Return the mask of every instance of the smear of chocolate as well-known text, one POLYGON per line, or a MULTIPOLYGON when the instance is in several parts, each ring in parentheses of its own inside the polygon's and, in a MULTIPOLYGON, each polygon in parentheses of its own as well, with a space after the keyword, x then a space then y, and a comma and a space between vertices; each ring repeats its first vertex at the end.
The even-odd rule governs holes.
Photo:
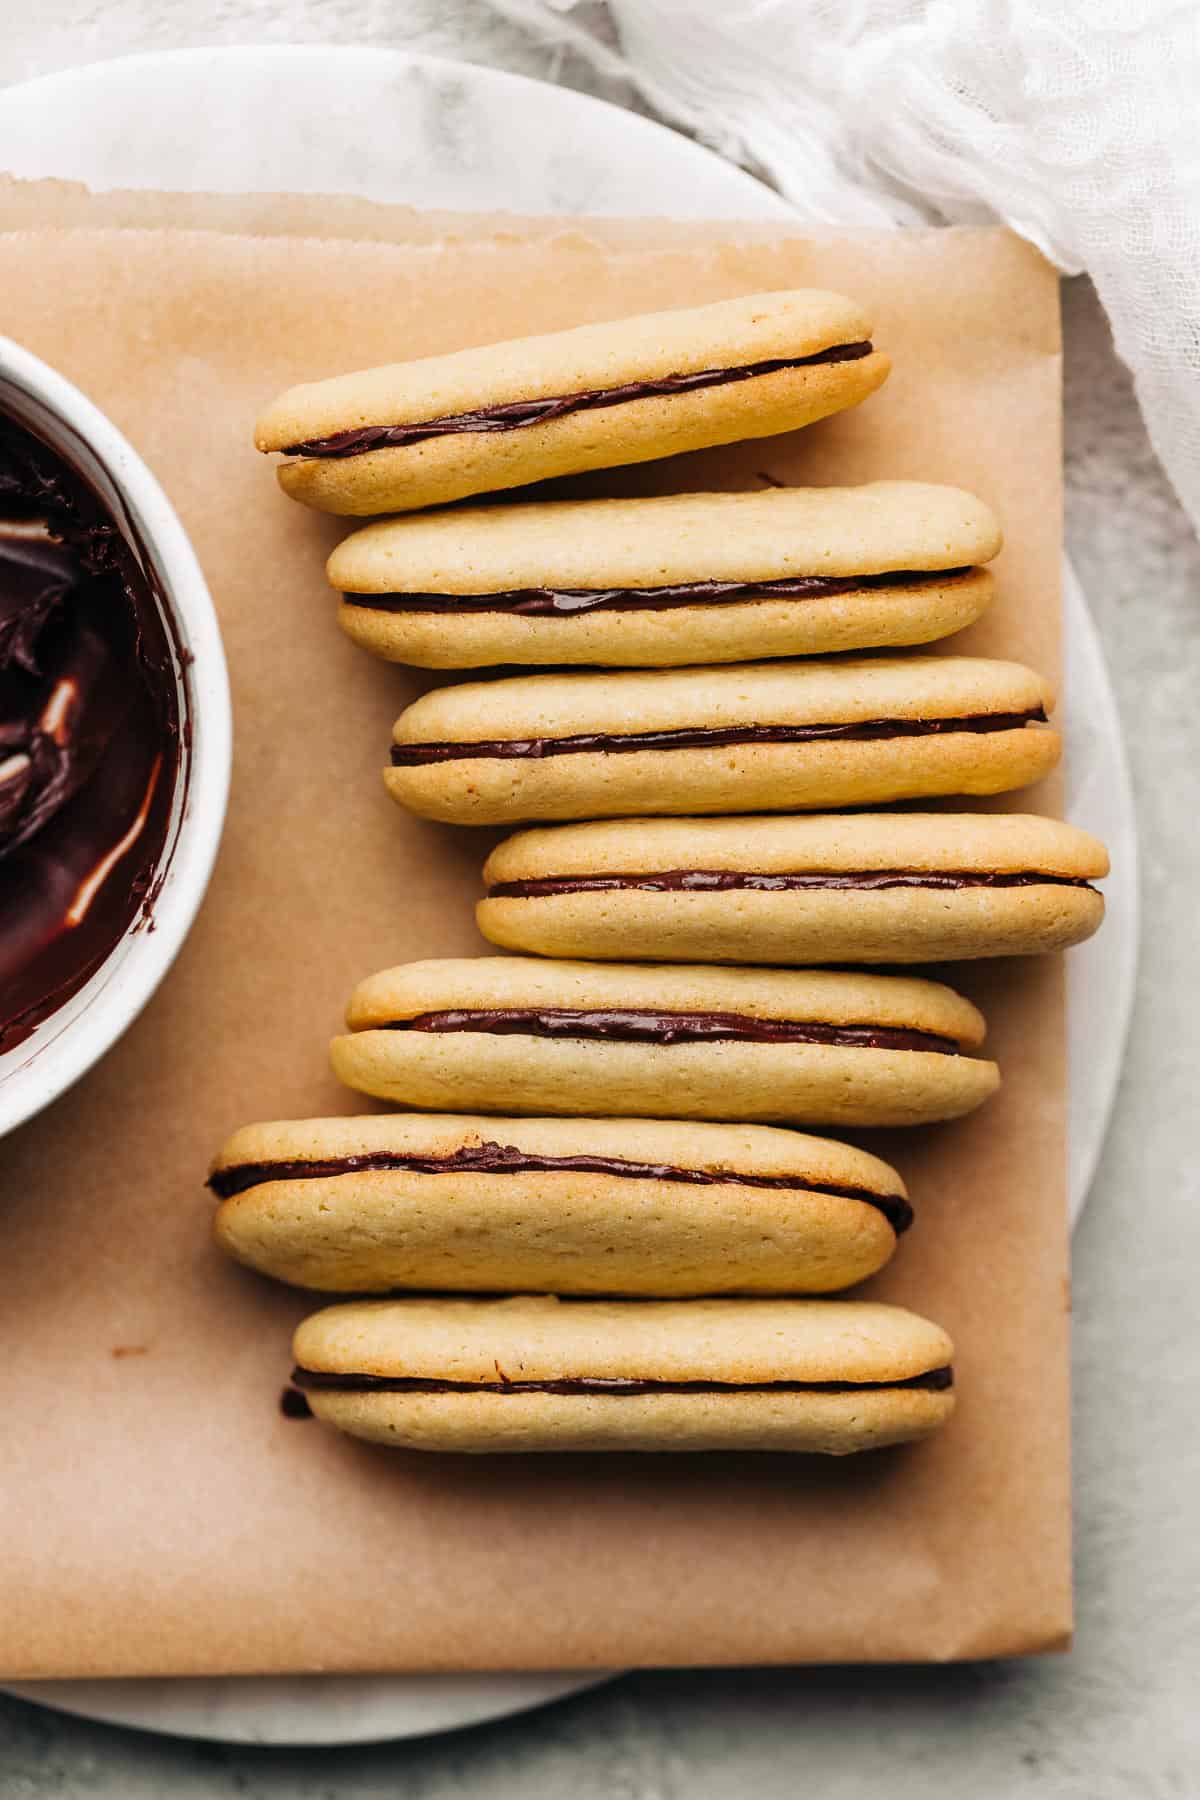
POLYGON ((750 365, 671 374, 556 397, 513 401, 413 423, 365 426, 303 441, 285 448, 284 455, 329 458, 345 458, 380 448, 401 446, 444 435, 512 430, 547 422, 574 412, 616 405, 633 400, 725 385, 794 368, 859 359, 871 354, 873 347, 869 341, 831 347, 808 357, 767 359, 750 365))
POLYGON ((466 1172, 487 1175, 521 1173, 579 1173, 700 1185, 732 1185, 771 1190, 812 1192, 864 1202, 882 1212, 898 1236, 912 1224, 912 1208, 903 1196, 876 1192, 858 1186, 814 1181, 804 1174, 765 1174, 718 1168, 689 1168, 591 1154, 551 1155, 489 1141, 457 1148, 440 1155, 384 1151, 361 1152, 323 1159, 259 1161, 215 1169, 207 1185, 222 1200, 268 1182, 337 1177, 356 1173, 391 1171, 429 1175, 466 1172))
POLYGON ((803 1043, 842 1047, 960 1054, 960 1045, 951 1037, 922 1030, 867 1023, 834 1024, 714 1011, 658 1011, 646 1009, 499 1008, 433 1010, 407 1018, 376 1024, 373 1029, 438 1033, 486 1033, 562 1039, 617 1040, 667 1046, 697 1042, 738 1041, 772 1044, 803 1043))
POLYGON ((693 727, 619 734, 595 732, 502 740, 407 742, 393 744, 390 757, 394 767, 421 766, 456 760, 504 758, 538 759, 571 754, 594 753, 610 754, 716 748, 753 744, 789 744, 816 741, 862 741, 959 733, 982 733, 1017 730, 1047 722, 1043 706, 1016 712, 999 712, 951 718, 897 718, 805 724, 749 724, 720 727, 693 727))
POLYGON ((345 1392, 454 1393, 546 1393, 560 1395, 588 1394, 621 1397, 651 1394, 737 1394, 759 1392, 795 1392, 850 1393, 912 1389, 943 1392, 953 1387, 953 1367, 946 1366, 896 1381, 839 1382, 823 1381, 720 1382, 708 1380, 684 1381, 598 1377, 579 1377, 533 1381, 463 1382, 444 1379, 314 1371, 299 1367, 293 1370, 291 1381, 300 1390, 345 1392))
POLYGON ((345 603, 361 609, 397 613, 503 613, 520 616, 571 616, 594 611, 670 610, 677 607, 782 599, 814 599, 873 589, 911 586, 934 581, 944 585, 971 574, 969 567, 933 571, 907 570, 841 577, 804 576, 747 581, 701 580, 657 586, 592 589, 527 588, 480 593, 344 592, 345 603))

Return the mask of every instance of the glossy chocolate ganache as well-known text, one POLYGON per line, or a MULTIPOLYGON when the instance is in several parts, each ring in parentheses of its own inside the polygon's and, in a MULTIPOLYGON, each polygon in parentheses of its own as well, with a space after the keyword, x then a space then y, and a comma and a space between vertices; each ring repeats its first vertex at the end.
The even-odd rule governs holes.
POLYGON ((545 1153, 490 1140, 441 1151, 379 1150, 341 1153, 330 1157, 249 1162, 214 1168, 207 1185, 223 1201, 263 1184, 308 1179, 328 1180, 348 1175, 392 1172, 433 1176, 463 1174, 486 1176, 535 1173, 592 1175, 705 1186, 730 1185, 769 1190, 817 1193, 870 1204, 884 1215, 898 1235, 910 1227, 914 1214, 905 1196, 867 1189, 856 1185, 816 1180, 802 1172, 787 1174, 755 1172, 728 1167, 685 1167, 589 1153, 545 1153))
POLYGON ((478 1007, 436 1010, 378 1023, 373 1029, 435 1033, 483 1033, 530 1036, 550 1039, 613 1040, 669 1047, 684 1044, 731 1041, 765 1044, 820 1044, 847 1049, 878 1049, 958 1055, 962 1046, 953 1038, 923 1029, 877 1023, 831 1023, 719 1011, 666 1011, 639 1009, 543 1007, 478 1007))
POLYGON ((1071 886, 1096 891, 1087 878, 1039 871, 922 870, 808 871, 803 872, 689 869, 652 871, 637 874, 612 872, 524 878, 494 883, 487 888, 487 898, 550 898, 563 895, 628 891, 699 894, 744 891, 773 894, 817 890, 879 892, 894 889, 924 889, 934 891, 963 891, 975 888, 1005 889, 1038 886, 1071 886))
POLYGON ((428 1394, 455 1393, 519 1395, 529 1393, 604 1395, 617 1398, 659 1394, 833 1393, 838 1394, 915 1389, 938 1392, 953 1388, 953 1368, 947 1365, 913 1376, 893 1380, 859 1381, 780 1380, 763 1382, 696 1380, 689 1381, 590 1376, 487 1382, 470 1382, 436 1378, 316 1371, 297 1366, 290 1377, 296 1390, 365 1393, 380 1392, 428 1394))
POLYGON ((439 436, 512 431, 545 423, 578 411, 616 406, 626 402, 727 385, 793 368, 860 359, 872 354, 873 344, 863 341, 829 347, 806 357, 770 359, 747 365, 665 374, 607 387, 542 398, 505 402, 426 420, 396 424, 370 424, 287 445, 284 455, 316 458, 345 458, 384 448, 401 447, 439 436))
POLYGON ((85 984, 129 928, 149 921, 157 871, 168 837, 182 758, 176 656, 154 580, 130 526, 123 530, 106 501, 74 461, 10 417, 0 415, 0 1052, 13 1048, 85 984))
POLYGON ((884 739, 962 733, 981 735, 995 731, 1013 731, 1047 724, 1045 709, 1041 705, 1018 712, 999 712, 947 718, 904 717, 822 723, 772 724, 752 723, 713 727, 687 727, 629 733, 592 732, 500 740, 397 742, 391 748, 391 764, 396 767, 419 766, 457 760, 488 759, 540 759, 573 754, 612 754, 717 748, 759 744, 793 744, 822 741, 875 741, 884 739))
POLYGON ((967 566, 940 570, 904 570, 833 577, 804 575, 756 580, 698 580, 645 587, 583 589, 527 588, 478 593, 434 592, 344 592, 343 599, 350 607, 395 613, 478 613, 501 612, 523 617, 544 616, 568 617, 595 611, 661 611, 675 608, 784 600, 804 601, 878 590, 911 588, 930 583, 945 586, 963 581, 973 573, 967 566))

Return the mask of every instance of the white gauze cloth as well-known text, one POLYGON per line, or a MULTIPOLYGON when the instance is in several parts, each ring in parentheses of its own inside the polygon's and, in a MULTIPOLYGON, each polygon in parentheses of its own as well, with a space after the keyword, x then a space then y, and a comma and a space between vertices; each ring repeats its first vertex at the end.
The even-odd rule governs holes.
POLYGON ((606 9, 573 0, 491 0, 494 9, 551 43, 581 53, 600 73, 627 80, 656 112, 770 181, 806 218, 851 225, 1001 221, 1036 244, 1062 271, 1089 273, 1107 311, 1118 351, 1131 368, 1151 438, 1195 525, 1200 526, 1200 9, 1193 0, 766 0, 610 0, 606 9))

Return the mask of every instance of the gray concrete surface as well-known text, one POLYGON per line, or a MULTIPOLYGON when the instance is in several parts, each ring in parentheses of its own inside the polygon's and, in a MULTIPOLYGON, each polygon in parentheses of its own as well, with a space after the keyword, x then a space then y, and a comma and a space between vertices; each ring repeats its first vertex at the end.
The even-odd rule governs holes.
MULTIPOLYGON (((1200 761, 1200 550, 1154 459, 1091 287, 1078 280, 1066 285, 1068 532, 1071 552, 1099 622, 1121 704, 1142 823, 1145 931, 1139 998, 1119 1102, 1099 1177, 1076 1240, 1075 1305, 1078 1639, 1072 1655, 1049 1661, 940 1670, 659 1673, 634 1677, 527 1717, 447 1738, 356 1751, 279 1753, 177 1743, 87 1724, 0 1699, 0 1797, 97 1795, 102 1800, 248 1795, 255 1800, 537 1799, 570 1792, 579 1800, 727 1800, 731 1797, 922 1800, 934 1789, 960 1800, 1190 1800, 1200 1794, 1200 1534, 1196 1529, 1200 1442, 1195 1423, 1200 1347, 1194 1292, 1200 1257, 1200 1180, 1192 1144, 1200 1057, 1200 938, 1194 926, 1200 879, 1197 770, 1200 761)), ((103 55, 190 43, 307 40, 417 45, 586 83, 571 65, 559 70, 479 6, 423 0, 299 0, 201 6, 169 0, 51 0, 23 8, 0 3, 0 83, 103 55)))

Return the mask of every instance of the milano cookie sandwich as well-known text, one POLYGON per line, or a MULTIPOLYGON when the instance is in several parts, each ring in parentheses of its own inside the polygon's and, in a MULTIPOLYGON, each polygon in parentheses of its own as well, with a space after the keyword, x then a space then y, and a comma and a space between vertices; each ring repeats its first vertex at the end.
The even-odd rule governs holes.
POLYGON ((487 893, 476 909, 480 931, 498 946, 557 957, 762 964, 915 963, 1037 953, 1065 948, 1090 936, 1103 920, 1104 901, 1091 882, 1108 874, 1108 855, 1098 839, 1050 818, 1013 814, 853 813, 844 815, 631 820, 562 826, 518 833, 495 849, 483 868, 487 893))
POLYGON ((403 1300, 335 1305, 303 1321, 294 1337, 294 1378, 318 1419, 360 1438, 401 1448, 460 1452, 765 1450, 843 1454, 923 1438, 943 1424, 953 1410, 952 1342, 941 1328, 900 1308, 876 1303, 812 1300, 595 1301, 516 1297, 502 1300, 403 1300))
POLYGON ((253 1125, 234 1133, 217 1158, 209 1183, 221 1201, 215 1223, 217 1241, 235 1259, 293 1285, 337 1292, 380 1293, 401 1289, 636 1295, 829 1292, 865 1279, 886 1263, 912 1218, 903 1183, 887 1164, 845 1144, 763 1127, 638 1120, 529 1119, 434 1115, 368 1115, 253 1125))
POLYGON ((394 799, 416 814, 453 823, 488 824, 541 820, 836 808, 947 794, 990 794, 1027 785, 1052 769, 1062 751, 1058 733, 1044 722, 1053 697, 1041 677, 1017 664, 979 659, 912 655, 643 672, 548 674, 445 687, 422 696, 397 719, 386 783, 394 799))
POLYGON ((267 408, 256 426, 256 446, 291 457, 279 470, 280 484, 291 497, 324 512, 357 516, 410 510, 581 471, 642 462, 708 446, 783 433, 855 405, 883 383, 891 364, 870 344, 870 323, 852 300, 817 289, 751 295, 706 306, 633 317, 367 370, 290 389, 267 408))
POLYGON ((847 972, 603 964, 514 957, 415 962, 375 974, 354 990, 347 1013, 348 1032, 330 1045, 334 1071, 349 1087, 405 1106, 429 1110, 730 1120, 791 1124, 859 1126, 916 1124, 963 1115, 981 1103, 999 1085, 997 1066, 976 1056, 986 1024, 975 1007, 948 988, 922 980, 847 972))
POLYGON ((510 663, 666 666, 739 661, 928 642, 959 630, 978 617, 991 599, 992 579, 980 565, 995 556, 1002 542, 995 518, 983 503, 959 489, 914 482, 879 482, 856 488, 791 489, 514 505, 376 522, 347 538, 328 559, 328 579, 344 594, 339 619, 351 639, 386 659, 428 668, 473 668, 510 663))

